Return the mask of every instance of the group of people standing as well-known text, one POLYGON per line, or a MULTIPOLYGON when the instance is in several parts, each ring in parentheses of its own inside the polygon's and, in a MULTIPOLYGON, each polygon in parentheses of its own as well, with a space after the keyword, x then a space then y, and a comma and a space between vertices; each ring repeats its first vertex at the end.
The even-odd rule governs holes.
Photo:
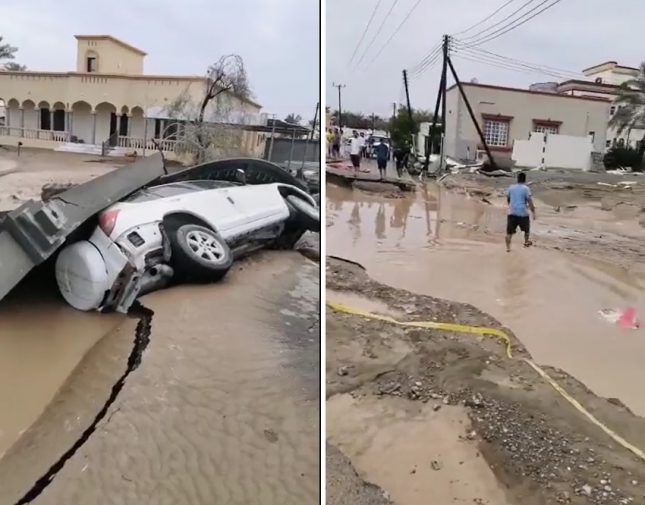
MULTIPOLYGON (((407 166, 411 148, 407 145, 396 147, 393 151, 387 142, 380 141, 372 145, 372 153, 376 159, 381 180, 385 178, 388 160, 393 157, 396 163, 397 174, 400 177, 407 166)), ((349 156, 353 167, 356 172, 360 172, 361 160, 368 157, 368 150, 367 139, 364 133, 353 130, 349 145, 349 156)), ((328 129, 327 134, 328 157, 332 159, 337 159, 341 157, 341 149, 343 144, 342 131, 338 128, 332 129, 328 129)))

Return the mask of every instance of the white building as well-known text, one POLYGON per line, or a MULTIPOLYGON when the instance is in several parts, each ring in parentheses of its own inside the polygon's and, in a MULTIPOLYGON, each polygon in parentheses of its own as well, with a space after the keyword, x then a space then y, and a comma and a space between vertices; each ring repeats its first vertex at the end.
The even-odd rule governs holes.
MULTIPOLYGON (((175 148, 185 114, 171 114, 174 104, 184 103, 184 110, 196 109, 204 96, 208 80, 204 76, 152 75, 144 73, 145 52, 109 35, 76 35, 77 43, 76 66, 74 71, 47 72, 29 71, 0 71, 0 110, 4 109, 4 121, 0 120, 0 145, 21 145, 31 147, 101 153, 103 144, 125 151, 154 152, 157 145, 151 140, 156 139, 163 150, 172 153, 175 148)), ((266 125, 266 115, 261 113, 261 106, 253 100, 226 92, 214 99, 206 111, 206 121, 233 124, 240 133, 242 150, 250 155, 260 155, 264 148, 264 134, 256 131, 266 125)))
MULTIPOLYGON (((600 97, 609 99, 613 102, 618 96, 620 85, 629 80, 637 78, 640 73, 640 69, 621 65, 614 61, 609 61, 588 68, 582 71, 589 80, 570 80, 560 83, 557 90, 560 93, 572 96, 589 97, 600 97)), ((615 128, 608 127, 606 138, 606 148, 615 145, 627 145, 635 148, 645 135, 645 128, 636 128, 624 131, 619 135, 615 128)), ((617 105, 611 105, 610 110, 610 117, 614 115, 617 109, 617 105)))
MULTIPOLYGON (((461 83, 492 154, 498 159, 511 157, 515 140, 528 140, 533 132, 557 134, 591 139, 594 151, 600 153, 605 150, 610 107, 610 100, 605 97, 560 94, 547 91, 538 91, 473 83, 461 83)), ((446 126, 445 151, 448 156, 466 160, 482 159, 484 148, 458 88, 455 84, 446 91, 446 126)))

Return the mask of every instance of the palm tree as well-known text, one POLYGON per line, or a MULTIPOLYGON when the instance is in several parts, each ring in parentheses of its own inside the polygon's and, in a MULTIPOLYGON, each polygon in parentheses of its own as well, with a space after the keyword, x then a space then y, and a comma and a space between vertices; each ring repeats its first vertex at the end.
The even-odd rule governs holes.
POLYGON ((641 64, 638 76, 621 84, 617 98, 615 102, 617 109, 609 124, 614 127, 619 135, 626 130, 630 133, 633 128, 641 129, 645 127, 645 62, 641 64))

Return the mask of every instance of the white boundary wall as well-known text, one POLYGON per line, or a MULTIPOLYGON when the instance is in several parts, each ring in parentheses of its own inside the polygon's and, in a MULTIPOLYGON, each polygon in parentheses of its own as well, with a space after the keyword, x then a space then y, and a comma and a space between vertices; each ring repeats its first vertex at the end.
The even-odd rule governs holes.
POLYGON ((591 154, 594 149, 592 136, 581 137, 566 135, 545 134, 533 132, 528 140, 514 140, 512 158, 518 167, 534 167, 557 168, 576 169, 586 171, 590 170, 592 162, 591 154))

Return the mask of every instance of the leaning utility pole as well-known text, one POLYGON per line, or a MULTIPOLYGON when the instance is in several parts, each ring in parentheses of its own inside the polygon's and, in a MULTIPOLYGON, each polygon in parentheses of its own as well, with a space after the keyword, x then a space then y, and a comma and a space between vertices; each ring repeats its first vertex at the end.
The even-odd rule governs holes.
POLYGON ((413 117, 410 100, 409 91, 408 81, 407 70, 403 69, 403 79, 405 91, 406 100, 407 108, 409 119, 412 124, 413 121, 413 117))
POLYGON ((338 89, 338 126, 342 133, 342 95, 342 88, 346 87, 346 85, 344 84, 339 84, 333 83, 332 85, 338 89))
POLYGON ((485 150, 492 168, 497 169, 496 164, 486 140, 483 132, 479 124, 469 101, 466 95, 461 82, 459 79, 452 62, 450 58, 446 60, 458 87, 460 93, 465 103, 467 109, 479 136, 481 142, 485 150))
POLYGON ((451 60, 449 51, 450 37, 445 35, 443 41, 443 58, 441 78, 431 128, 429 134, 429 144, 426 154, 426 159, 424 165, 424 173, 427 174, 431 155, 433 147, 433 136, 439 114, 440 106, 441 108, 441 151, 439 168, 442 168, 444 157, 444 141, 446 129, 446 104, 447 74, 449 69, 454 79, 471 118, 476 129, 481 142, 486 152, 492 168, 496 168, 495 162, 473 110, 451 60))

